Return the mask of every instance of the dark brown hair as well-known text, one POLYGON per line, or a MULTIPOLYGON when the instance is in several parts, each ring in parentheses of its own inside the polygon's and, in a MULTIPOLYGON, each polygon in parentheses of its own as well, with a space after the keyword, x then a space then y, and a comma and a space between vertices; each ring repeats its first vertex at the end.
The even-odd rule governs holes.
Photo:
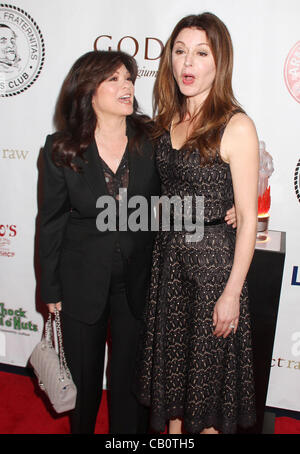
POLYGON ((221 131, 229 117, 230 113, 235 110, 243 111, 233 95, 232 85, 233 51, 231 37, 224 23, 215 15, 207 12, 199 15, 190 15, 185 17, 178 22, 166 44, 161 60, 158 74, 154 88, 154 105, 155 123, 154 138, 158 137, 171 127, 172 120, 176 117, 180 123, 187 114, 186 98, 181 93, 173 76, 172 65, 172 50, 177 36, 184 28, 194 28, 205 31, 214 59, 216 67, 216 76, 211 89, 200 111, 195 118, 193 131, 182 148, 187 150, 189 154, 193 149, 198 149, 203 163, 208 163, 215 154, 220 143, 221 131))
MULTIPOLYGON (((54 120, 57 131, 53 145, 53 160, 57 166, 71 167, 75 172, 81 169, 72 162, 73 158, 77 156, 83 158, 83 154, 88 145, 92 142, 97 121, 95 113, 92 106, 92 98, 99 85, 110 76, 123 64, 129 72, 134 83, 136 79, 138 70, 136 62, 134 58, 123 52, 119 51, 91 51, 80 57, 74 64, 68 74, 64 82, 57 102, 54 120)), ((139 113, 138 104, 134 97, 133 112, 128 118, 128 121, 135 133, 131 139, 129 145, 130 150, 139 146, 142 135, 150 133, 152 124, 148 117, 139 113)))

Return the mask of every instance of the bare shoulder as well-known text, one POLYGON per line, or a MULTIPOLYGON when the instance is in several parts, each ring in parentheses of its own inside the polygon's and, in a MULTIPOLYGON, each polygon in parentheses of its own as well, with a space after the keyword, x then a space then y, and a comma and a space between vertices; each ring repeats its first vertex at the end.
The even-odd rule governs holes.
POLYGON ((249 133, 250 134, 255 132, 256 135, 256 128, 254 123, 252 119, 247 115, 243 113, 238 113, 234 115, 233 115, 231 119, 229 121, 226 127, 224 132, 224 136, 227 135, 236 134, 236 135, 249 133))
POLYGON ((240 153, 244 150, 246 152, 250 152, 256 153, 258 148, 258 139, 255 125, 253 120, 247 115, 243 113, 237 113, 230 119, 226 127, 221 141, 220 152, 222 157, 224 161, 229 162, 231 156, 237 152, 240 153))

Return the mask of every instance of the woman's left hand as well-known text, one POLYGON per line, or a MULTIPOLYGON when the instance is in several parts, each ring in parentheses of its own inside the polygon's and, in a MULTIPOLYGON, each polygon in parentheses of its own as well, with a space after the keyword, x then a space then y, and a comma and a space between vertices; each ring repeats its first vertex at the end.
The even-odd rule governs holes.
POLYGON ((232 331, 236 333, 238 325, 239 318, 240 300, 239 296, 234 296, 229 294, 224 291, 216 303, 213 314, 213 326, 215 327, 214 334, 218 337, 223 336, 225 339, 232 331))
POLYGON ((231 209, 229 209, 226 213, 225 220, 228 225, 232 225, 232 228, 236 228, 237 226, 237 222, 235 206, 233 205, 231 209))

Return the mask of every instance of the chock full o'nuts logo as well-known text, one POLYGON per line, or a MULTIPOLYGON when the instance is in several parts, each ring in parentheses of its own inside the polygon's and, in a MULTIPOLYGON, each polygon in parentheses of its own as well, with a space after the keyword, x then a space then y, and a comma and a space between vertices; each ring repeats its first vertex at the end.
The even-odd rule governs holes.
POLYGON ((22 93, 34 84, 40 74, 44 63, 45 53, 45 49, 43 37, 38 26, 32 17, 25 11, 15 6, 0 3, 0 97, 6 97, 13 96, 22 93))

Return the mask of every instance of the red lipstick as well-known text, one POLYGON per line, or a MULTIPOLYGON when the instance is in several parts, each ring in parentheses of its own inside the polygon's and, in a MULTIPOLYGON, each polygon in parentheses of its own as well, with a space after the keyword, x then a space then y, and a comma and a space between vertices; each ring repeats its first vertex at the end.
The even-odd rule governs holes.
POLYGON ((186 73, 184 73, 182 77, 182 80, 183 84, 188 85, 192 85, 194 83, 195 77, 194 75, 186 73))

